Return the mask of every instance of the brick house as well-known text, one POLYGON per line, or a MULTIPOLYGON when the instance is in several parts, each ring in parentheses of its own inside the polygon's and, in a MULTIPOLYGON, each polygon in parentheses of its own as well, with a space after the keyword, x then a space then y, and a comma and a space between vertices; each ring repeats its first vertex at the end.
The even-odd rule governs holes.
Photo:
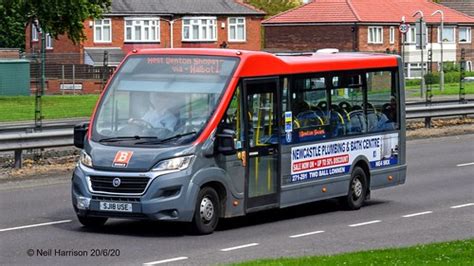
MULTIPOLYGON (((117 66, 126 53, 134 49, 179 47, 212 48, 224 47, 238 49, 261 50, 261 23, 264 18, 265 13, 238 0, 112 0, 111 8, 101 19, 93 20, 85 20, 84 25, 84 32, 87 39, 76 45, 65 36, 59 36, 56 40, 46 35, 47 64, 46 69, 52 78, 48 77, 47 88, 48 93, 60 93, 59 86, 62 79, 59 67, 66 64, 67 74, 71 73, 69 65, 76 64, 76 76, 79 71, 90 72, 90 66, 100 67, 106 63, 109 66, 117 66)), ((26 53, 39 52, 41 46, 41 37, 34 26, 29 25, 26 30, 26 53)), ((99 92, 104 82, 86 83, 86 81, 74 80, 74 82, 81 83, 86 90, 81 92, 99 92)))
POLYGON ((272 17, 263 21, 264 33, 264 50, 276 52, 301 51, 313 51, 324 48, 336 48, 342 51, 359 51, 400 53, 403 47, 407 77, 419 77, 421 70, 421 52, 415 48, 417 31, 415 25, 416 18, 412 16, 420 9, 424 14, 424 19, 427 23, 427 48, 424 54, 424 62, 428 56, 428 50, 432 48, 433 56, 433 61, 436 65, 440 60, 441 49, 439 33, 440 15, 430 15, 437 10, 442 10, 444 14, 443 48, 444 54, 444 62, 450 61, 455 62, 459 60, 461 48, 467 48, 468 71, 472 69, 472 60, 474 60, 474 44, 472 40, 472 27, 474 27, 474 18, 429 0, 396 0, 315 0, 304 5, 272 17), (403 17, 410 26, 405 36, 398 31, 403 17))
MULTIPOLYGON (((101 62, 94 61, 95 55, 107 50, 113 55, 125 54, 134 49, 179 47, 216 48, 224 46, 228 48, 254 50, 261 50, 261 36, 260 29, 265 13, 238 0, 113 0, 110 10, 106 13, 102 19, 84 21, 84 31, 87 39, 76 46, 65 36, 59 36, 57 40, 46 35, 46 48, 51 57, 55 53, 75 53, 84 55, 76 59, 86 63, 91 62, 100 65, 101 62)), ((40 47, 40 36, 30 24, 26 31, 26 51, 38 51, 40 47)), ((108 65, 117 65, 121 58, 114 57, 108 65)))

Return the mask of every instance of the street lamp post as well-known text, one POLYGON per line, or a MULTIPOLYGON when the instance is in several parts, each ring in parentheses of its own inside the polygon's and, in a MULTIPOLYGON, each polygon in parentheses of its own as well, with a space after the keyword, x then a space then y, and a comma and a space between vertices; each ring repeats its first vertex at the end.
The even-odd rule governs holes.
POLYGON ((424 94, 425 88, 424 67, 423 52, 424 54, 423 48, 424 50, 423 43, 424 45, 424 40, 423 38, 425 37, 423 33, 424 33, 423 21, 424 15, 422 11, 420 10, 419 10, 413 14, 413 17, 417 17, 415 16, 420 15, 419 24, 420 22, 420 27, 419 41, 421 52, 421 77, 420 92, 420 96, 422 99, 424 94))
MULTIPOLYGON (((406 32, 401 32, 400 36, 401 44, 401 49, 400 47, 401 53, 403 68, 404 72, 405 70, 405 65, 406 67, 405 60, 405 46, 406 36, 406 32)), ((402 16, 401 20, 402 24, 404 24, 406 23, 406 19, 405 16, 402 16)), ((405 80, 404 81, 405 83, 405 80)))
POLYGON ((441 15, 441 23, 439 35, 440 35, 440 49, 441 47, 440 56, 440 70, 441 68, 440 75, 440 90, 443 91, 444 91, 444 70, 443 61, 444 63, 443 52, 444 52, 443 47, 444 39, 443 41, 444 22, 444 12, 441 10, 436 10, 436 11, 432 13, 432 16, 439 14, 441 15))
POLYGON ((41 73, 40 86, 36 88, 35 97, 35 129, 40 132, 42 128, 42 118, 43 120, 42 111, 42 95, 44 94, 45 86, 45 61, 46 39, 46 34, 43 29, 39 26, 39 22, 36 18, 32 23, 32 27, 34 26, 37 32, 37 33, 41 35, 41 52, 40 50, 41 56, 41 73))

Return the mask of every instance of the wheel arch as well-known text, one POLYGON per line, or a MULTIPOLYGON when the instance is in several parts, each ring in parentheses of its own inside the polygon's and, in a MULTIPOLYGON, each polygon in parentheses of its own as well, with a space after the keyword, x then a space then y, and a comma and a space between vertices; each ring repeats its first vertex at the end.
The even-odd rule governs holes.
POLYGON ((205 183, 200 186, 200 190, 206 187, 209 187, 215 190, 218 195, 219 199, 219 217, 223 217, 225 216, 225 212, 227 197, 227 190, 224 184, 218 181, 214 180, 213 181, 209 181, 205 183))
POLYGON ((367 159, 363 156, 360 156, 355 159, 350 171, 351 175, 352 174, 356 167, 360 167, 365 173, 367 178, 367 182, 368 190, 370 191, 371 174, 370 169, 369 163, 367 159))

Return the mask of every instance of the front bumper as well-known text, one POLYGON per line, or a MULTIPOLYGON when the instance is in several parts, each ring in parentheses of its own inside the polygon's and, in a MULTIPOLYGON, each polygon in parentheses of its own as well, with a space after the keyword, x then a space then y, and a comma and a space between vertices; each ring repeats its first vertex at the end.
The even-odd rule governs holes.
POLYGON ((159 175, 155 172, 139 173, 98 171, 79 164, 74 171, 72 179, 72 202, 77 215, 82 216, 110 217, 115 218, 128 218, 170 221, 183 221, 187 222, 192 221, 195 207, 194 203, 196 200, 199 188, 191 182, 191 174, 189 170, 159 175), (127 176, 133 176, 148 177, 150 180, 144 192, 139 194, 123 194, 107 192, 92 192, 89 177, 92 176, 114 176, 118 177, 127 176), (100 209, 100 202, 129 203, 132 207, 132 212, 104 211, 100 209))

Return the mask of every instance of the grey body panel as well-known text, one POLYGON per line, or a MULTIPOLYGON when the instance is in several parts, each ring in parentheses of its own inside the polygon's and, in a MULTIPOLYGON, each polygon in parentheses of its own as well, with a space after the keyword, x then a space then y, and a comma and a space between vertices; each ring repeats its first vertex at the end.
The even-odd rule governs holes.
POLYGON ((155 220, 192 221, 198 194, 202 186, 210 182, 217 182, 225 188, 226 200, 225 212, 222 216, 229 217, 243 215, 243 204, 234 207, 231 203, 235 200, 243 200, 242 186, 237 189, 233 184, 232 179, 223 168, 218 167, 215 157, 208 158, 204 156, 200 145, 194 146, 173 146, 169 148, 140 148, 107 146, 96 143, 87 142, 86 151, 92 151, 94 167, 99 163, 99 170, 86 167, 79 164, 74 171, 72 182, 72 198, 74 207, 79 215, 86 215, 110 217, 118 217, 141 218, 155 220), (89 176, 124 177, 146 177, 150 179, 145 191, 139 195, 110 193, 101 191, 93 192, 89 180, 89 176), (159 173, 149 170, 159 161, 170 158, 195 154, 193 162, 187 170, 169 173, 159 173), (130 214, 99 211, 99 201, 120 202, 128 202, 135 199, 132 207, 134 211, 130 214), (117 152, 122 150, 133 151, 133 157, 130 161, 131 168, 111 168, 113 158, 117 152), (91 199, 90 210, 77 210, 76 205, 78 196, 86 197, 91 199), (176 209, 178 216, 171 216, 170 213, 176 209), (166 195, 166 191, 178 191, 171 195, 166 195))

